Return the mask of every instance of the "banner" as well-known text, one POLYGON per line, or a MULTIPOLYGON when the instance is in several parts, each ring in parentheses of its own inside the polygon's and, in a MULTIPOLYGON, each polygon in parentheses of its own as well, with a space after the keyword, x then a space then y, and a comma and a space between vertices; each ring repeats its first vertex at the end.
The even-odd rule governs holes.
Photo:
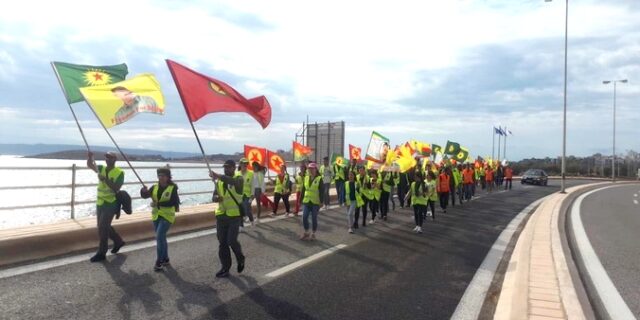
POLYGON ((384 136, 373 130, 371 137, 367 150, 366 155, 367 160, 382 164, 386 161, 388 152, 390 152, 390 140, 384 136))
POLYGON ((343 167, 346 165, 346 161, 343 156, 340 155, 335 153, 332 153, 330 160, 330 163, 332 166, 337 164, 338 166, 343 167))
POLYGON ((52 62, 52 64, 62 87, 66 98, 69 104, 77 102, 83 101, 84 99, 79 89, 83 87, 105 85, 111 84, 117 82, 123 81, 128 73, 128 69, 126 64, 103 66, 79 65, 61 62, 52 62))
POLYGON ((353 145, 349 144, 349 149, 350 159, 352 160, 354 159, 358 161, 362 160, 361 155, 361 148, 357 147, 353 145))
MULTIPOLYGON (((262 166, 265 166, 265 161, 267 157, 267 152, 265 148, 262 148, 248 145, 244 145, 244 157, 248 160, 251 165, 255 162, 256 162, 262 166)), ((252 170, 252 165, 248 167, 252 170)))
POLYGON ((152 113, 162 115, 164 114, 164 98, 157 80, 152 74, 141 74, 127 80, 107 85, 87 87, 80 88, 81 93, 89 105, 94 111, 98 118, 105 128, 109 128, 126 122, 140 113, 152 113))
POLYGON ((307 159, 308 159, 308 157, 312 152, 312 148, 309 147, 301 144, 295 141, 294 140, 293 145, 294 161, 301 161, 307 159))
POLYGON ((269 169, 279 174, 281 173, 281 166, 286 163, 285 162, 282 157, 278 154, 274 152, 267 150, 267 163, 268 169, 269 169))
POLYGON ((459 143, 454 142, 450 141, 447 141, 447 144, 446 144, 444 153, 447 155, 456 155, 459 151, 460 153, 460 147, 459 143))

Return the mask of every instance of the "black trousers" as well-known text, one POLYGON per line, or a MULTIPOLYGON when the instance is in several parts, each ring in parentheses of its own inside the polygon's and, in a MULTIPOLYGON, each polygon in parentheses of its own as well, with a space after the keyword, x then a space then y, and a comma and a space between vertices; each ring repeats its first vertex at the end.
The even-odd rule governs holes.
POLYGON ((414 213, 414 218, 416 225, 422 227, 424 217, 426 214, 427 207, 425 205, 417 204, 413 205, 414 213))
POLYGON ((241 217, 229 217, 225 215, 219 215, 215 217, 217 221, 216 224, 217 236, 219 243, 219 250, 218 255, 223 269, 228 270, 230 269, 232 264, 231 251, 232 249, 237 261, 244 261, 245 258, 242 252, 241 246, 238 240, 239 229, 242 219, 241 217))
POLYGON ((290 194, 286 193, 288 194, 275 193, 274 196, 274 206, 273 213, 276 214, 277 212, 280 200, 282 199, 283 202, 285 207, 286 213, 290 213, 290 207, 289 198, 290 194))
POLYGON ((97 253, 101 255, 105 255, 108 249, 108 241, 110 238, 113 242, 114 246, 122 244, 124 242, 120 236, 111 225, 112 222, 115 215, 120 211, 120 207, 115 205, 104 205, 106 206, 97 207, 97 226, 99 238, 99 247, 97 253))
POLYGON ((430 207, 432 215, 432 220, 435 220, 435 201, 431 200, 427 200, 427 205, 426 207, 425 205, 424 215, 425 213, 424 218, 426 219, 427 206, 429 207, 430 207))
MULTIPOLYGON (((397 194, 400 204, 401 207, 404 207, 405 203, 405 197, 407 192, 408 186, 402 184, 398 184, 397 189, 397 194)), ((409 205, 407 202, 407 206, 409 205)))
POLYGON ((362 209, 362 226, 366 226, 367 210, 368 203, 369 201, 367 198, 363 197, 364 204, 360 207, 357 207, 355 212, 354 223, 353 227, 358 229, 358 220, 360 216, 360 212, 362 209))
POLYGON ((376 219, 377 213, 379 206, 379 200, 376 200, 375 198, 369 201, 369 202, 371 213, 371 219, 374 220, 376 219))
POLYGON ((386 218, 389 211, 389 201, 390 193, 385 191, 381 191, 380 206, 380 214, 382 218, 386 218))
POLYGON ((505 190, 510 189, 512 189, 512 179, 505 179, 505 190))
POLYGON ((448 204, 449 192, 442 192, 439 194, 440 206, 443 210, 446 210, 448 204))

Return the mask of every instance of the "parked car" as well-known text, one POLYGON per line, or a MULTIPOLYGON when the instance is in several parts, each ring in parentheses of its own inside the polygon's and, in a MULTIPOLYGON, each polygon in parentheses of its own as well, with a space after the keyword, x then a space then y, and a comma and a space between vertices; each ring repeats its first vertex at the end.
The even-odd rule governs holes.
POLYGON ((548 176, 543 170, 539 169, 529 169, 522 175, 521 180, 521 184, 526 184, 524 183, 542 185, 546 186, 548 181, 548 176))

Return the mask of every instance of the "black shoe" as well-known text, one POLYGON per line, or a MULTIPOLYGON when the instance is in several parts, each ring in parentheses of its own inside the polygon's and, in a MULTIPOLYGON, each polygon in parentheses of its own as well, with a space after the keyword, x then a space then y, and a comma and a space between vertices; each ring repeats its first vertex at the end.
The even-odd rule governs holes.
POLYGON ((101 254, 97 254, 90 258, 90 262, 97 262, 104 261, 106 258, 106 256, 101 254))
POLYGON ((170 266, 170 261, 168 258, 166 259, 161 262, 162 266, 170 266))
POLYGON ((245 267, 245 260, 244 258, 240 261, 238 261, 237 266, 237 271, 238 273, 242 273, 245 267))
POLYGON ((155 261, 157 262, 154 265, 154 271, 159 272, 157 271, 162 271, 163 269, 163 263, 159 261, 155 261))
POLYGON ((123 241, 122 243, 115 245, 115 243, 111 251, 112 254, 117 254, 119 251, 126 243, 123 241))
POLYGON ((216 273, 215 276, 218 278, 225 278, 229 276, 229 271, 224 269, 222 269, 216 273))

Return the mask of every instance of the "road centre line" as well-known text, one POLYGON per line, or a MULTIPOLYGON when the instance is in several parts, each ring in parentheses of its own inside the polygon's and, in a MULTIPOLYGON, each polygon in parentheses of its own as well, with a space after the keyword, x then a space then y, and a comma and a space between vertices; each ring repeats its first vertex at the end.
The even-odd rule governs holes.
POLYGON ((615 185, 596 189, 588 192, 578 197, 572 206, 571 211, 571 216, 572 228, 578 249, 578 253, 582 258, 586 270, 592 282, 597 293, 604 305, 606 311, 611 319, 635 319, 635 317, 613 283, 608 274, 594 250, 584 228, 583 222, 581 218, 581 206, 584 199, 594 193, 611 188, 625 186, 623 185, 615 185))
POLYGON ((299 260, 295 262, 273 271, 265 275, 265 276, 269 278, 273 278, 277 277, 301 267, 312 262, 346 247, 346 244, 340 244, 322 251, 303 259, 299 260))

